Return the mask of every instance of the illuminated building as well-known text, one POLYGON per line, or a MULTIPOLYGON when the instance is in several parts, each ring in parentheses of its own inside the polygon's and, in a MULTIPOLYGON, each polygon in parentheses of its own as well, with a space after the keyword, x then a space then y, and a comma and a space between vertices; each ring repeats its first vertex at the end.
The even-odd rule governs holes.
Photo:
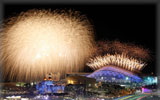
POLYGON ((60 79, 60 73, 58 72, 56 73, 52 73, 46 74, 45 78, 46 77, 48 80, 50 78, 54 81, 59 81, 60 79))
POLYGON ((95 57, 90 58, 87 64, 90 68, 94 70, 94 72, 86 77, 94 78, 99 82, 108 82, 123 85, 127 85, 132 86, 130 85, 138 86, 142 86, 143 84, 143 79, 138 75, 140 75, 140 71, 147 65, 144 61, 140 60, 141 59, 134 58, 125 53, 117 54, 115 51, 115 54, 107 54, 109 53, 102 55, 104 56, 99 55, 95 57))
POLYGON ((144 78, 143 76, 144 82, 144 84, 147 85, 158 84, 158 78, 154 76, 145 76, 144 78))
POLYGON ((51 76, 53 75, 49 74, 48 76, 48 80, 47 78, 44 78, 44 80, 36 85, 37 92, 40 94, 46 94, 59 93, 63 93, 64 89, 64 85, 59 85, 54 82, 56 81, 53 81, 51 76))
POLYGON ((66 78, 67 82, 67 84, 86 84, 86 86, 93 86, 94 88, 96 81, 95 79, 83 76, 70 76, 66 78))
POLYGON ((112 66, 106 66, 102 68, 98 70, 97 70, 91 74, 86 77, 93 78, 97 79, 96 80, 96 81, 101 82, 109 82, 119 84, 129 84, 133 83, 131 84, 137 83, 141 83, 143 82, 142 78, 137 75, 134 73, 121 68, 116 67, 112 66))
POLYGON ((143 88, 142 89, 142 93, 151 93, 153 91, 151 89, 143 88))
POLYGON ((74 76, 87 76, 92 73, 79 72, 72 72, 68 73, 70 72, 66 73, 65 77, 74 76))

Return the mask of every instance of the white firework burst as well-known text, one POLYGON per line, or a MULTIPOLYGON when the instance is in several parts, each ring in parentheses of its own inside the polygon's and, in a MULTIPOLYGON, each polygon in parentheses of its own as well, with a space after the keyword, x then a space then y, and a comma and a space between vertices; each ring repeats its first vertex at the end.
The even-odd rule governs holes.
POLYGON ((105 66, 111 65, 122 68, 132 71, 139 71, 143 69, 144 67, 145 65, 146 67, 146 63, 145 63, 141 61, 127 56, 128 55, 122 54, 118 54, 110 55, 112 54, 107 54, 103 56, 98 56, 94 58, 91 58, 87 64, 87 65, 93 69, 94 70, 100 69, 101 68, 105 66))
POLYGON ((1 39, 0 49, 1 51, 1 55, 0 59, 4 69, 4 76, 8 76, 10 80, 15 79, 18 81, 26 81, 41 80, 48 73, 60 72, 63 76, 67 72, 74 72, 82 70, 86 60, 92 52, 93 45, 94 43, 92 26, 86 17, 78 12, 69 10, 70 11, 58 10, 53 11, 45 10, 29 10, 29 11, 21 13, 18 17, 14 17, 9 19, 2 31, 0 39, 1 39))

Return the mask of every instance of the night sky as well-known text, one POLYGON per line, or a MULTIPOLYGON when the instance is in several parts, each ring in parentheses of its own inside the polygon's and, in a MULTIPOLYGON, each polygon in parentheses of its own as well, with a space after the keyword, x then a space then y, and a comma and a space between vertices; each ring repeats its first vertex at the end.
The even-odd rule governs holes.
MULTIPOLYGON (((5 4, 4 14, 4 18, 7 18, 16 15, 20 12, 22 11, 26 11, 33 8, 42 9, 42 8, 54 10, 55 9, 71 9, 80 11, 83 14, 87 15, 87 16, 93 25, 95 30, 95 39, 96 41, 103 40, 119 40, 123 42, 127 42, 137 44, 135 45, 140 45, 150 50, 151 52, 151 58, 152 58, 148 65, 144 68, 143 73, 147 74, 153 72, 155 73, 156 61, 156 37, 156 6, 152 4, 148 5, 140 4, 131 5, 125 4, 126 5, 114 4, 110 4, 88 5, 90 4, 84 5, 56 5, 42 5, 26 4, 28 5, 20 4, 7 4, 6 6, 5 4)), ((88 68, 86 68, 85 71, 92 71, 88 68)))

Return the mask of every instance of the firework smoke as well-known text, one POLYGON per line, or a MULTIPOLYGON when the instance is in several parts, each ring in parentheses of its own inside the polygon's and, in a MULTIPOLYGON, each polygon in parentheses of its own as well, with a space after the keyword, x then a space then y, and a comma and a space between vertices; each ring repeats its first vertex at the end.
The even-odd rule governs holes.
POLYGON ((106 53, 109 54, 124 54, 128 56, 128 57, 135 58, 135 59, 145 61, 145 62, 149 60, 150 58, 149 51, 148 49, 144 49, 142 46, 138 46, 131 43, 125 43, 118 41, 99 41, 98 43, 97 41, 97 45, 96 49, 97 48, 94 56, 102 55, 100 56, 102 56, 106 54, 106 53))
POLYGON ((140 71, 147 65, 146 62, 146 61, 150 59, 149 54, 149 50, 145 49, 142 48, 142 47, 127 43, 122 43, 118 41, 100 41, 102 42, 98 42, 97 45, 96 51, 92 57, 89 60, 87 64, 90 67, 94 70, 96 70, 108 65, 111 65, 119 67, 132 71, 140 71))
POLYGON ((15 79, 18 81, 28 81, 39 80, 43 79, 45 75, 51 72, 59 72, 64 75, 67 72, 74 72, 82 70, 86 60, 90 55, 92 51, 94 41, 93 38, 93 31, 92 26, 85 16, 76 11, 63 11, 57 10, 53 11, 43 10, 30 10, 26 12, 23 12, 17 17, 10 18, 7 22, 1 34, 1 56, 0 60, 4 67, 4 76, 9 76, 9 80, 15 79))

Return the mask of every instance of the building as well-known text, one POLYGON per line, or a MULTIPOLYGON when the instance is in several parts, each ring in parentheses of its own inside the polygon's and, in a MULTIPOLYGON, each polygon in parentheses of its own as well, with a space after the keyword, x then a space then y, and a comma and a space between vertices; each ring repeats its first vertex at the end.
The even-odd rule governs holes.
POLYGON ((37 83, 36 88, 36 89, 39 95, 40 94, 48 94, 59 93, 63 93, 64 91, 64 89, 65 85, 61 84, 57 84, 57 81, 56 83, 57 79, 55 82, 52 77, 53 74, 48 74, 46 79, 45 77, 44 80, 41 82, 37 83))
POLYGON ((103 82, 116 84, 125 85, 138 85, 136 86, 142 85, 143 81, 143 79, 136 74, 132 72, 118 67, 110 66, 106 66, 104 67, 103 67, 99 69, 94 71, 94 72, 87 76, 87 77, 96 79, 97 82, 103 82))

